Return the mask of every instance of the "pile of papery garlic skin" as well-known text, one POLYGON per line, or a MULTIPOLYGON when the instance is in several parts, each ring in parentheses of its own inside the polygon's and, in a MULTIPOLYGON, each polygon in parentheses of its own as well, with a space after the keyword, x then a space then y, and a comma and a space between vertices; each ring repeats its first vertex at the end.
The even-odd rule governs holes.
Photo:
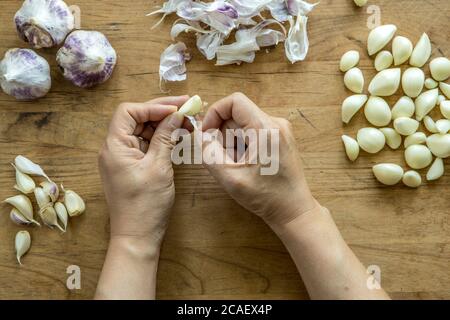
MULTIPOLYGON (((67 229, 69 217, 75 217, 84 213, 85 209, 85 202, 78 194, 71 190, 66 190, 61 186, 64 195, 62 201, 59 201, 60 193, 58 186, 47 176, 41 167, 25 157, 19 155, 15 159, 13 166, 16 172, 16 184, 14 188, 22 193, 2 201, 11 205, 12 209, 10 213, 10 217, 13 222, 21 226, 27 226, 34 225, 41 226, 39 222, 34 219, 34 213, 33 206, 27 195, 33 193, 39 208, 38 214, 41 220, 44 224, 52 229, 56 227, 64 233, 67 229), (43 180, 38 187, 30 175, 39 177, 43 180)), ((31 243, 31 238, 28 231, 21 231, 17 233, 15 243, 17 260, 21 264, 21 257, 30 249, 31 243)))
POLYGON ((396 25, 383 25, 371 31, 368 38, 368 51, 371 56, 377 54, 375 58, 375 67, 378 73, 371 81, 368 89, 370 96, 363 94, 364 78, 361 71, 357 66, 360 60, 358 51, 349 51, 342 56, 339 69, 345 73, 344 81, 346 88, 356 94, 346 98, 342 105, 342 121, 347 125, 356 113, 365 105, 364 112, 366 119, 375 127, 363 128, 358 131, 356 140, 346 135, 342 136, 348 158, 353 162, 358 158, 360 149, 372 154, 380 152, 386 144, 393 149, 400 148, 404 136, 405 159, 408 166, 413 169, 406 172, 397 164, 385 163, 374 166, 373 171, 377 180, 386 185, 395 185, 401 181, 408 187, 417 188, 422 184, 422 177, 416 170, 424 169, 430 166, 426 175, 428 181, 436 180, 444 175, 444 159, 450 157, 450 84, 444 83, 450 76, 450 60, 444 57, 433 59, 429 65, 432 78, 425 79, 425 75, 421 68, 427 63, 431 56, 432 49, 429 37, 424 33, 414 47, 408 38, 400 36, 394 37, 397 30, 396 25), (388 103, 382 98, 396 94, 401 85, 405 95, 401 97, 391 110, 388 103), (443 118, 435 121, 429 115, 438 104, 443 118), (409 66, 402 74, 400 66, 409 60, 409 66), (429 134, 419 131, 421 120, 429 134), (383 49, 393 39, 391 52, 383 49), (393 120, 393 128, 387 127, 393 120), (391 69, 393 63, 396 67, 391 69))

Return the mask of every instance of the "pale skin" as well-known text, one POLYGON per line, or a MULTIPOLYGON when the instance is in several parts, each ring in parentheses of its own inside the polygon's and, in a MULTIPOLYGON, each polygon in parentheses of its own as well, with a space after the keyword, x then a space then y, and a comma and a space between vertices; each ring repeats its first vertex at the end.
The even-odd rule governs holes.
MULTIPOLYGON (((236 93, 221 100, 210 106, 203 120, 202 131, 232 129, 278 129, 280 133, 280 168, 278 174, 271 176, 261 176, 259 165, 247 165, 238 163, 242 155, 225 149, 224 145, 216 141, 201 144, 206 155, 211 151, 224 153, 226 164, 204 165, 226 192, 242 206, 265 221, 282 241, 291 255, 312 299, 390 299, 383 289, 370 289, 367 285, 368 276, 366 269, 343 239, 329 211, 320 205, 310 192, 303 170, 292 129, 288 121, 272 117, 265 113, 243 94, 236 93)), ((99 164, 110 214, 111 236, 108 251, 95 295, 95 299, 155 299, 157 270, 160 250, 175 199, 174 176, 171 159, 171 152, 176 144, 171 138, 172 132, 180 127, 190 128, 177 110, 188 98, 188 96, 162 98, 141 104, 122 104, 114 116, 106 142, 100 153, 99 164)))

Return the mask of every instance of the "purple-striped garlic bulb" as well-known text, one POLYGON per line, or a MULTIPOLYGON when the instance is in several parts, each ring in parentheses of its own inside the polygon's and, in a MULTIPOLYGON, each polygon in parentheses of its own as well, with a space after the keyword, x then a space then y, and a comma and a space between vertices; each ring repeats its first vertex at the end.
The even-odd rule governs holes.
POLYGON ((45 96, 51 88, 51 81, 50 68, 48 63, 45 59, 38 55, 33 50, 27 49, 11 49, 6 52, 4 59, 0 63, 0 84, 3 91, 19 100, 33 100, 45 96))
POLYGON ((69 33, 74 29, 75 18, 66 3, 61 0, 25 0, 21 8, 15 15, 14 19, 19 36, 33 47, 37 49, 44 48, 50 48, 61 44, 69 33))
POLYGON ((57 53, 57 62, 65 78, 77 86, 84 88, 88 88, 107 81, 112 75, 117 59, 116 52, 107 39, 102 33, 95 31, 85 31, 79 30, 70 34, 67 38, 64 44, 57 53))

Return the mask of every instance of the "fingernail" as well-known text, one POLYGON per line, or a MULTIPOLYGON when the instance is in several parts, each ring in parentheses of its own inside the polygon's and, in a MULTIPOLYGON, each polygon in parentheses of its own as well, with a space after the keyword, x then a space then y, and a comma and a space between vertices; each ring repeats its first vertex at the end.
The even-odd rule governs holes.
POLYGON ((169 125, 177 128, 181 127, 184 121, 184 115, 178 112, 174 112, 170 117, 171 117, 169 121, 169 125))

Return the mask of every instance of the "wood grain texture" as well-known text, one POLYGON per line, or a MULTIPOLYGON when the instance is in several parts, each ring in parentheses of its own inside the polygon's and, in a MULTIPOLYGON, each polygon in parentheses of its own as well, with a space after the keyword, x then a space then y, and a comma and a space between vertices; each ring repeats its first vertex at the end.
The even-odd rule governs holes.
MULTIPOLYGON (((354 135, 358 129, 367 124, 361 114, 346 128, 340 122, 340 104, 349 93, 343 86, 343 77, 337 68, 341 54, 353 48, 362 53, 361 67, 368 80, 375 74, 365 49, 368 32, 366 9, 356 9, 351 0, 322 0, 309 19, 310 52, 305 62, 292 65, 285 60, 283 46, 258 54, 254 64, 219 68, 208 62, 194 49, 187 82, 168 86, 173 94, 199 94, 209 103, 236 91, 243 91, 268 113, 287 118, 293 123, 302 158, 312 190, 321 203, 330 209, 345 238, 365 264, 381 266, 383 287, 396 299, 450 299, 450 218, 449 213, 450 171, 440 180, 415 191, 401 186, 383 188, 372 177, 371 166, 378 162, 395 161, 403 163, 401 152, 384 151, 376 156, 364 154, 354 165, 347 161, 339 138, 344 133, 354 135)), ((143 16, 162 1, 69 0, 81 8, 83 28, 104 32, 118 51, 119 63, 112 79, 106 84, 91 90, 78 89, 66 82, 58 72, 54 59, 56 50, 38 51, 52 64, 53 86, 49 96, 37 102, 20 102, 0 93, 0 199, 13 195, 14 174, 9 164, 17 154, 23 154, 41 164, 54 179, 79 192, 87 200, 87 214, 72 221, 66 235, 47 229, 31 229, 33 246, 20 269, 13 254, 13 238, 19 228, 9 222, 7 205, 0 206, 0 299, 90 299, 94 292, 108 243, 108 217, 97 168, 97 152, 103 141, 110 118, 119 102, 144 101, 160 96, 158 70, 160 53, 169 45, 170 18, 153 32, 150 28, 156 19, 143 16), (82 290, 69 291, 66 287, 66 267, 77 264, 82 269, 82 290)), ((163 299, 200 298, 303 299, 309 297, 286 250, 267 226, 235 203, 200 166, 182 166, 176 168, 177 197, 172 219, 163 249, 158 277, 158 297, 163 299)), ((422 32, 427 32, 433 43, 433 56, 450 56, 449 32, 450 4, 448 0, 370 1, 380 6, 382 23, 396 23, 400 33, 416 42, 422 32)), ((2 0, 0 14, 0 54, 13 47, 27 47, 17 37, 11 19, 23 1, 2 0)), ((195 43, 190 35, 182 37, 190 48, 194 48, 195 43)))

